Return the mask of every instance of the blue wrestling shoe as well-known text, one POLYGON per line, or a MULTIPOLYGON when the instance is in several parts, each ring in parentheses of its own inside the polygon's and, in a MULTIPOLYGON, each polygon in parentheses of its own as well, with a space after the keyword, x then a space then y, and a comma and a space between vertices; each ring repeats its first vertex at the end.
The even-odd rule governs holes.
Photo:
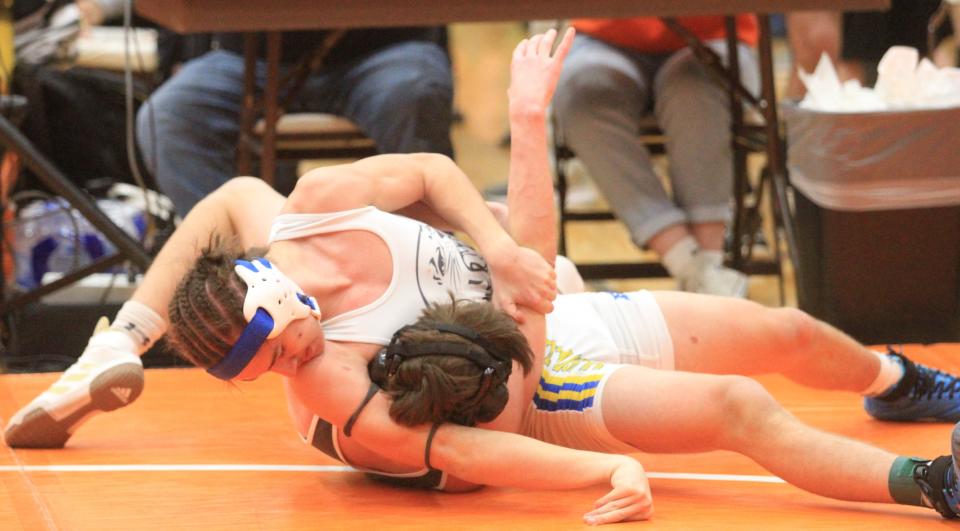
POLYGON ((888 355, 898 358, 904 369, 904 376, 893 389, 883 395, 865 398, 865 410, 876 419, 890 421, 935 421, 956 422, 960 421, 960 379, 956 376, 912 362, 901 354, 890 349, 888 355))

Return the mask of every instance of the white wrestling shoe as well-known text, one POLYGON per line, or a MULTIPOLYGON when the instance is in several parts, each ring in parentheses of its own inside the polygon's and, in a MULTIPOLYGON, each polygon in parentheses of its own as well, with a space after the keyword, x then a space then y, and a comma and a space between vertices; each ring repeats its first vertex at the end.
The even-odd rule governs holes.
POLYGON ((111 411, 130 404, 138 398, 144 387, 144 375, 142 363, 132 340, 123 333, 109 330, 107 317, 102 317, 82 355, 56 382, 11 418, 4 434, 7 446, 14 448, 61 448, 80 425, 99 412, 111 411))

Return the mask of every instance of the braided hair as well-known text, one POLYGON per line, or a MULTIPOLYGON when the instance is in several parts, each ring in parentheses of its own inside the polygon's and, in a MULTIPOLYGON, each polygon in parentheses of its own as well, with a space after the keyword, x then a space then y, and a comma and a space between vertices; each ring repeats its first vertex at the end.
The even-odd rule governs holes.
POLYGON ((191 268, 178 284, 168 308, 170 326, 167 336, 167 345, 180 357, 199 367, 209 368, 224 358, 247 324, 243 314, 243 306, 247 286, 234 270, 236 260, 262 255, 265 249, 252 249, 246 253, 242 252, 237 239, 227 239, 214 234, 191 268))
MULTIPOLYGON (((403 358, 391 372, 375 369, 376 358, 371 364, 371 377, 392 399, 389 412, 392 419, 402 425, 414 426, 425 423, 453 422, 467 426, 492 420, 505 408, 509 395, 505 379, 498 378, 493 385, 484 384, 485 368, 472 359, 458 355, 439 353, 403 358)), ((525 337, 511 318, 487 302, 455 300, 448 304, 432 304, 425 310, 416 324, 401 331, 393 338, 406 344, 431 343, 459 343, 475 345, 509 366, 514 360, 520 364, 525 374, 532 368, 533 356, 525 337), (482 346, 459 334, 438 330, 438 324, 442 327, 446 324, 469 329, 482 338, 482 346)))

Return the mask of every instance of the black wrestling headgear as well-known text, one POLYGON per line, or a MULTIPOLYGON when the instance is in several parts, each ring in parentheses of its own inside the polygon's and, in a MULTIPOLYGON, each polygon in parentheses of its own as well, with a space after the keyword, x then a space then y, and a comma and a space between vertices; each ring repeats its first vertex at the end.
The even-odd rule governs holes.
MULTIPOLYGON (((471 408, 482 400, 490 390, 506 382, 512 371, 512 361, 497 355, 496 349, 474 330, 468 327, 451 323, 427 322, 403 327, 394 334, 388 346, 382 350, 378 354, 370 363, 368 369, 372 381, 385 388, 389 377, 395 374, 405 359, 429 355, 451 355, 469 359, 483 370, 478 391, 461 409, 471 408), (434 330, 454 334, 466 339, 469 343, 446 341, 430 341, 411 343, 403 341, 402 337, 408 330, 434 330)), ((493 419, 477 418, 482 423, 493 419)))

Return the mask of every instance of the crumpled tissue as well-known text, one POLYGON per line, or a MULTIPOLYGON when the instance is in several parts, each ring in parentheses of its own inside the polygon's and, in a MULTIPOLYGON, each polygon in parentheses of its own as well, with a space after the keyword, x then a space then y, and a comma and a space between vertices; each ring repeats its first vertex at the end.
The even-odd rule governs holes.
POLYGON ((920 59, 918 50, 912 47, 894 46, 885 53, 877 67, 878 77, 874 88, 864 87, 856 80, 840 81, 833 63, 826 54, 822 54, 813 74, 800 69, 799 75, 807 90, 806 94, 799 107, 811 110, 827 112, 869 112, 889 110, 928 109, 960 106, 960 69, 952 67, 938 68, 926 58, 920 59))

